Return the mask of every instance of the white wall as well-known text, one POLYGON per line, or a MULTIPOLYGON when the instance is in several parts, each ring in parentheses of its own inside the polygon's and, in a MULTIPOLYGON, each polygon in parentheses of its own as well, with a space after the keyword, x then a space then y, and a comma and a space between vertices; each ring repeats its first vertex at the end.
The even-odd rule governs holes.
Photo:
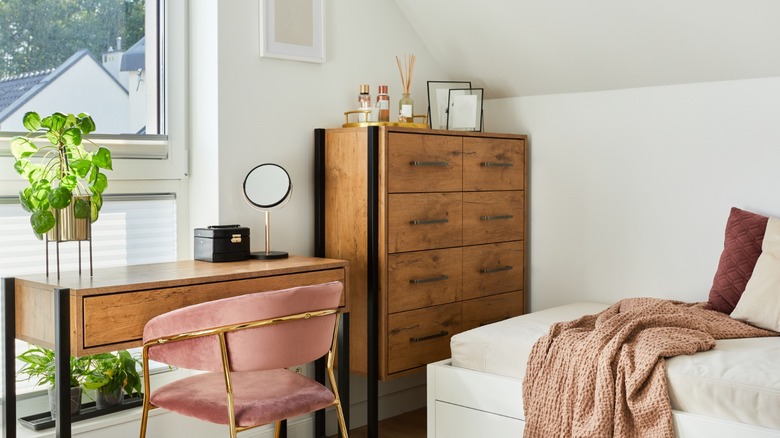
POLYGON ((354 0, 326 2, 326 63, 319 64, 258 57, 259 0, 236 0, 225 2, 209 1, 192 2, 191 26, 193 63, 192 70, 192 193, 195 214, 191 214, 192 228, 214 224, 239 223, 252 228, 252 250, 263 250, 263 215, 246 204, 241 192, 242 179, 256 164, 275 162, 286 168, 292 177, 294 189, 290 203, 281 210, 272 214, 272 248, 299 254, 312 254, 313 247, 313 129, 339 127, 344 121, 343 112, 356 108, 360 83, 370 83, 373 100, 379 83, 389 85, 392 106, 400 99, 400 82, 395 57, 414 52, 417 60, 412 89, 413 98, 422 112, 427 105, 426 81, 445 78, 394 2, 369 2, 354 0), (208 188, 217 186, 216 192, 208 188))
POLYGON ((776 169, 780 160, 780 77, 773 78, 529 97, 488 101, 485 106, 487 130, 529 134, 529 302, 532 311, 579 300, 610 302, 629 296, 652 296, 690 301, 706 301, 722 247, 726 220, 731 206, 779 216, 780 172, 776 169))

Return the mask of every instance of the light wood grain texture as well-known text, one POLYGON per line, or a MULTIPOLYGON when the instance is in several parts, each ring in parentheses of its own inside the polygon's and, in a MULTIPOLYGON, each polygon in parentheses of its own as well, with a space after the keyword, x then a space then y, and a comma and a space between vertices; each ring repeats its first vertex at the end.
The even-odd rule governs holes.
MULTIPOLYGON (((441 339, 431 343, 435 348, 418 348, 402 341, 399 330, 409 316, 431 319, 430 324, 449 324, 448 336, 459 330, 448 315, 426 314, 425 310, 451 308, 472 323, 522 313, 524 294, 525 183, 526 137, 513 135, 380 127, 377 164, 379 175, 377 240, 379 312, 378 362, 380 379, 385 380, 421 371, 426 363, 449 357, 448 341, 441 339), (497 274, 491 278, 475 276, 466 279, 465 268, 473 269, 476 262, 471 260, 480 257, 491 267, 500 261, 511 260, 514 272, 497 274), (497 312, 494 299, 466 304, 461 300, 510 293, 502 298, 521 302, 507 302, 503 313, 497 312), (411 279, 425 279, 446 274, 447 280, 412 284, 411 279), (494 242, 511 242, 514 248, 497 255, 491 253, 502 250, 494 242), (507 216, 511 219, 482 220, 479 216, 507 216)), ((326 256, 350 260, 350 316, 351 372, 367 372, 367 311, 367 255, 368 140, 366 128, 326 129, 325 144, 325 234, 326 256)))
POLYGON ((17 338, 53 349, 54 339, 54 293, 57 288, 69 288, 71 306, 71 355, 79 356, 140 346, 143 327, 149 319, 170 310, 197 303, 238 295, 330 281, 341 281, 347 286, 347 261, 296 256, 287 259, 272 261, 251 260, 242 262, 212 263, 197 261, 185 261, 102 269, 95 269, 92 278, 88 274, 64 273, 59 281, 54 277, 38 276, 24 276, 15 279, 15 288, 17 319, 16 330, 17 338))
POLYGON ((388 312, 392 313, 460 301, 462 293, 462 248, 447 249, 395 254, 391 254, 388 258, 388 312))
POLYGON ((463 138, 463 190, 468 191, 501 190, 523 190, 525 179, 525 141, 500 138, 463 138))
POLYGON ((350 260, 349 290, 350 316, 350 370, 366 373, 367 346, 365 340, 367 336, 366 330, 367 250, 367 138, 364 129, 338 129, 326 131, 325 168, 325 228, 326 240, 325 256, 334 258, 350 260))
POLYGON ((462 328, 464 331, 513 317, 524 313, 524 297, 522 291, 512 292, 463 301, 463 307, 462 311, 463 315, 462 328))
POLYGON ((449 357, 449 341, 452 336, 461 331, 461 303, 450 304, 391 314, 388 318, 388 345, 392 352, 388 357, 388 373, 395 373, 424 366, 428 363, 436 361, 443 357, 449 357))
POLYGON ((519 241, 464 247, 463 282, 463 299, 469 299, 516 290, 523 289, 524 279, 524 259, 523 243, 519 241))
POLYGON ((139 342, 142 338, 144 325, 151 318, 175 309, 212 300, 247 294, 336 281, 346 282, 343 270, 325 270, 251 279, 231 281, 158 289, 152 293, 148 291, 130 292, 85 297, 83 301, 84 314, 91 316, 84 319, 84 348, 110 347, 114 344, 139 342))
POLYGON ((392 194, 388 196, 388 249, 389 253, 462 246, 462 193, 434 193, 419 194, 392 194))
POLYGON ((505 192, 463 192, 463 245, 473 245, 513 240, 522 240, 524 236, 524 191, 509 191, 505 192))
POLYGON ((387 189, 389 193, 437 192, 462 191, 462 139, 458 137, 411 134, 393 132, 388 134, 387 148, 388 154, 388 180, 387 189))

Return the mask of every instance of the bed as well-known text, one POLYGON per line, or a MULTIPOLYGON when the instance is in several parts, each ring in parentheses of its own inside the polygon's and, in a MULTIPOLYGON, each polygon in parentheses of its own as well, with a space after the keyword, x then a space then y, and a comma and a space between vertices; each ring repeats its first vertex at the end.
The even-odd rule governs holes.
MULTIPOLYGON (((708 309, 732 316, 730 320, 743 321, 772 337, 733 336, 731 340, 715 337, 714 348, 665 359, 665 373, 657 375, 661 382, 666 381, 666 390, 671 406, 671 421, 675 436, 683 438, 714 437, 731 437, 780 438, 780 327, 780 219, 732 208, 726 226, 724 246, 707 302, 708 309)), ((428 438, 450 438, 479 436, 502 437, 522 437, 525 426, 522 386, 528 359, 537 340, 548 333, 553 323, 576 320, 585 315, 596 315, 611 306, 598 303, 574 303, 520 316, 457 334, 451 340, 451 358, 427 365, 427 402, 428 438)), ((560 368, 551 367, 534 378, 555 376, 560 368)), ((665 397, 662 388, 658 398, 665 404, 665 397)), ((553 411, 553 418, 565 418, 557 411, 553 411)), ((540 386, 525 388, 531 393, 540 386)))
MULTIPOLYGON (((461 333, 451 339, 451 359, 427 365, 428 437, 454 438, 479 436, 506 437, 522 436, 524 426, 522 383, 527 358, 536 340, 546 333, 551 323, 575 319, 583 315, 598 313, 609 306, 596 303, 575 303, 524 315, 461 333)), ((667 379, 676 435, 683 438, 723 436, 764 437, 780 437, 780 376, 780 338, 772 337, 721 340, 709 351, 667 359, 667 379)))

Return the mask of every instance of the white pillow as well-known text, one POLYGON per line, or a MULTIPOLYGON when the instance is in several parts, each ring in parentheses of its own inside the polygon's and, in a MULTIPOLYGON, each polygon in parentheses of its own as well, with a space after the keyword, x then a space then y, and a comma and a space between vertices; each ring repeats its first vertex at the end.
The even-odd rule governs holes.
POLYGON ((780 331, 780 218, 769 217, 762 245, 762 252, 758 259, 752 274, 741 297, 730 317, 749 323, 755 326, 775 331, 780 331))

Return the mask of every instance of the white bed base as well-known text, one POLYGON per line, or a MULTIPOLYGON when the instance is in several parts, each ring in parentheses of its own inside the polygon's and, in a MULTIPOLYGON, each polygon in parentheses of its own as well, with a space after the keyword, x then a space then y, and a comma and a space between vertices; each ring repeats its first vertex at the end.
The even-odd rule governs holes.
MULTIPOLYGON (((467 438, 479 436, 488 436, 492 438, 513 437, 522 437, 524 426, 521 390, 522 380, 452 366, 450 359, 427 365, 427 438, 467 438)), ((678 411, 673 411, 675 434, 678 438, 701 438, 724 437, 757 438, 780 438, 780 430, 765 428, 678 411)))

